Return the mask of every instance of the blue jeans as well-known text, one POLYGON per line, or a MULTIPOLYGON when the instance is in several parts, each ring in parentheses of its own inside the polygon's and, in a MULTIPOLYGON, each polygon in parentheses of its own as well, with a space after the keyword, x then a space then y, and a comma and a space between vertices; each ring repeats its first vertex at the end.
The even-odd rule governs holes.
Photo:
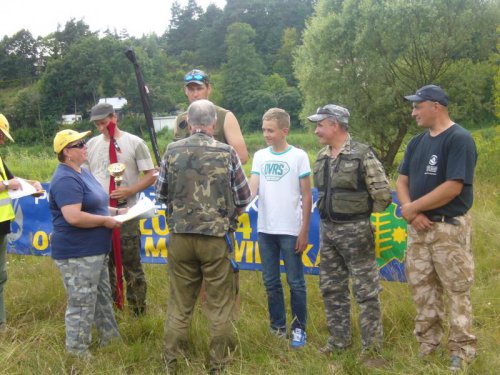
POLYGON ((289 235, 268 234, 259 232, 258 237, 259 248, 262 265, 262 271, 263 279, 267 294, 269 314, 271 329, 286 332, 286 316, 283 289, 281 281, 280 266, 280 253, 283 259, 286 273, 287 282, 290 288, 290 294, 292 317, 291 329, 300 328, 305 330, 306 326, 307 314, 306 286, 305 284, 302 259, 302 253, 295 253, 295 246, 297 237, 289 235))

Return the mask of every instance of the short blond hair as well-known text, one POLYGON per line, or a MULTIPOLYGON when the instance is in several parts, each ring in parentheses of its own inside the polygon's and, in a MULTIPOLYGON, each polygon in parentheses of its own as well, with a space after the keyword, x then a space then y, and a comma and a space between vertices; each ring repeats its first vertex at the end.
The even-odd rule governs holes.
POLYGON ((288 113, 284 110, 279 108, 271 108, 265 112, 262 118, 263 121, 275 121, 280 129, 286 128, 290 128, 290 117, 288 113))

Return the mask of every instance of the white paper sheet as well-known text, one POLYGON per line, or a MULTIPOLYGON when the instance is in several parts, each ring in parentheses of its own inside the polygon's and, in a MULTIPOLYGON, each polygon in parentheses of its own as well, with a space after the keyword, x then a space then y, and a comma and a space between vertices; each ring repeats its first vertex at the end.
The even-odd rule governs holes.
POLYGON ((9 190, 8 193, 11 199, 16 199, 30 195, 31 195, 37 192, 35 188, 25 180, 21 178, 17 177, 15 179, 21 184, 21 188, 16 190, 9 190))
POLYGON ((137 202, 134 206, 130 207, 127 213, 122 215, 117 215, 113 217, 118 221, 124 222, 140 216, 145 214, 149 212, 154 212, 155 206, 152 200, 146 197, 144 197, 137 202))

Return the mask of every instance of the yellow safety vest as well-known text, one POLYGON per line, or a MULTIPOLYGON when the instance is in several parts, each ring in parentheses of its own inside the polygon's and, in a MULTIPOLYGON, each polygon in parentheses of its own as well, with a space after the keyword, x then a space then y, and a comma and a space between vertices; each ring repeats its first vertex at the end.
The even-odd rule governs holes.
MULTIPOLYGON (((12 206, 11 199, 8 193, 7 189, 0 192, 0 222, 10 221, 15 218, 15 214, 12 206)), ((8 180, 2 160, 0 156, 0 178, 4 181, 8 180)))

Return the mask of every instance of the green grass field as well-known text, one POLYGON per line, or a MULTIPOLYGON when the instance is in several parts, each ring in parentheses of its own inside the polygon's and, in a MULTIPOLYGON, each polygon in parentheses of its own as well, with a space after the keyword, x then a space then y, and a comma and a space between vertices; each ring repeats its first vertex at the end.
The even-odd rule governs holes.
MULTIPOLYGON (((50 258, 44 257, 8 255, 9 278, 5 292, 9 328, 0 339, 0 374, 160 374, 165 372, 161 358, 164 323, 168 298, 168 283, 166 265, 145 265, 149 285, 148 296, 148 315, 137 319, 127 311, 116 313, 123 342, 100 349, 95 342, 91 348, 94 358, 89 362, 78 360, 64 353, 64 326, 65 294, 59 272, 50 258)), ((260 272, 242 271, 240 275, 241 286, 241 315, 236 325, 239 349, 229 369, 229 374, 315 374, 447 374, 448 353, 440 349, 427 365, 417 358, 417 346, 412 334, 414 309, 407 286, 401 283, 383 282, 384 290, 381 294, 384 325, 384 356, 388 361, 388 366, 380 370, 367 370, 358 363, 360 344, 358 328, 354 323, 354 344, 352 350, 326 358, 316 350, 324 344, 328 336, 317 276, 307 276, 309 317, 307 346, 300 350, 290 350, 286 344, 268 333, 266 298, 260 272)), ((474 249, 476 268, 476 278, 472 293, 475 320, 474 331, 478 338, 479 357, 461 373, 468 374, 500 374, 500 256, 498 252, 500 241, 499 157, 500 153, 500 127, 481 130, 474 133, 480 154, 476 177, 474 206, 472 210, 474 226, 474 249)), ((48 181, 57 163, 54 155, 46 148, 40 147, 24 150, 9 146, 1 150, 10 168, 16 175, 48 181)), ((208 325, 201 308, 197 305, 191 331, 191 349, 189 361, 181 363, 180 374, 204 374, 208 344, 208 325)), ((291 134, 290 143, 306 148, 313 159, 318 147, 313 135, 308 134, 291 134)), ((264 145, 259 134, 247 137, 250 153, 264 145)), ((353 316, 355 322, 358 313, 354 307, 353 316)))

